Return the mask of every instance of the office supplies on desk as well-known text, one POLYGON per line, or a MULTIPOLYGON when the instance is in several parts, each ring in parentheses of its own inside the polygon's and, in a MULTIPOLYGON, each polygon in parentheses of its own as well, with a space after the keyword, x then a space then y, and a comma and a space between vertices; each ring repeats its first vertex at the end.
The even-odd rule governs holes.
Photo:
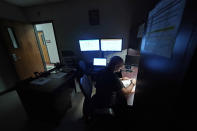
POLYGON ((130 70, 132 71, 122 70, 122 77, 126 77, 132 79, 136 79, 137 77, 138 71, 138 67, 132 66, 130 70))

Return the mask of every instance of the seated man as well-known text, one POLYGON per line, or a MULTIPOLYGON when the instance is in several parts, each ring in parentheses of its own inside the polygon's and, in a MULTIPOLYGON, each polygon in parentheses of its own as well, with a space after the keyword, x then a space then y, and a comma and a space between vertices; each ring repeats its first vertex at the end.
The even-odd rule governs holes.
MULTIPOLYGON (((114 107, 116 110, 116 104, 120 104, 125 105, 127 104, 126 100, 126 96, 129 94, 133 93, 132 90, 136 83, 136 80, 132 80, 131 84, 126 88, 124 88, 124 86, 120 79, 116 74, 116 72, 119 72, 123 66, 124 64, 123 60, 122 58, 118 56, 113 56, 115 57, 112 57, 109 63, 106 68, 98 73, 96 77, 96 86, 95 84, 96 89, 96 93, 94 97, 93 98, 94 107, 97 108, 107 108, 114 107), (118 96, 123 96, 121 97, 116 97, 118 96)), ((123 77, 122 79, 124 79, 123 77)))

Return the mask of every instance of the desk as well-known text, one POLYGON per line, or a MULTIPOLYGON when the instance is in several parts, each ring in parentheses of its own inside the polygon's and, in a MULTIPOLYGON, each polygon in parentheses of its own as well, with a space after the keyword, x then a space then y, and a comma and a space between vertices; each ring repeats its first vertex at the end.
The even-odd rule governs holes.
POLYGON ((127 77, 131 79, 137 79, 138 69, 138 67, 134 66, 132 66, 130 70, 133 72, 126 71, 122 71, 122 77, 127 77))
POLYGON ((52 77, 53 73, 46 77, 51 79, 46 83, 42 85, 36 85, 31 83, 32 81, 30 80, 24 81, 19 85, 18 92, 24 106, 28 114, 31 118, 49 120, 49 121, 60 120, 60 119, 64 114, 67 110, 69 108, 72 106, 71 99, 71 94, 73 91, 75 87, 74 79, 75 75, 75 72, 71 72, 61 78, 51 78, 52 77))

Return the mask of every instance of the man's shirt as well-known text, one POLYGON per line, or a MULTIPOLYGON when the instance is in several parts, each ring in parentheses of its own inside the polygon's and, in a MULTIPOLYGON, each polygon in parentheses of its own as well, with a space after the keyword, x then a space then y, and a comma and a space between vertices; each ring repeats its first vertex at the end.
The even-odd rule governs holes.
POLYGON ((113 95, 122 89, 124 86, 117 75, 111 71, 106 68, 106 69, 103 70, 98 73, 96 77, 96 86, 95 84, 96 89, 95 102, 95 106, 99 108, 110 107, 112 103, 113 95))

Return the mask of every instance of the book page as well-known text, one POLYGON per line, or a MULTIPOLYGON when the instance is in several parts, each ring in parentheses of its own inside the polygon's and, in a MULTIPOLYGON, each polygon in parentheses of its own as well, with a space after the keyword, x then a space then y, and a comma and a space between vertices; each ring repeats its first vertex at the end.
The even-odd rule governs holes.
MULTIPOLYGON (((127 105, 128 105, 132 106, 133 104, 134 98, 134 94, 136 93, 131 93, 133 94, 129 94, 127 97, 127 105)), ((122 80, 122 82, 126 89, 130 84, 131 82, 131 79, 127 79, 129 80, 122 80)), ((132 92, 135 92, 136 86, 137 85, 135 85, 132 90, 132 92)))
POLYGON ((127 79, 129 80, 122 80, 123 85, 126 87, 128 87, 130 85, 131 81, 131 79, 127 79))

